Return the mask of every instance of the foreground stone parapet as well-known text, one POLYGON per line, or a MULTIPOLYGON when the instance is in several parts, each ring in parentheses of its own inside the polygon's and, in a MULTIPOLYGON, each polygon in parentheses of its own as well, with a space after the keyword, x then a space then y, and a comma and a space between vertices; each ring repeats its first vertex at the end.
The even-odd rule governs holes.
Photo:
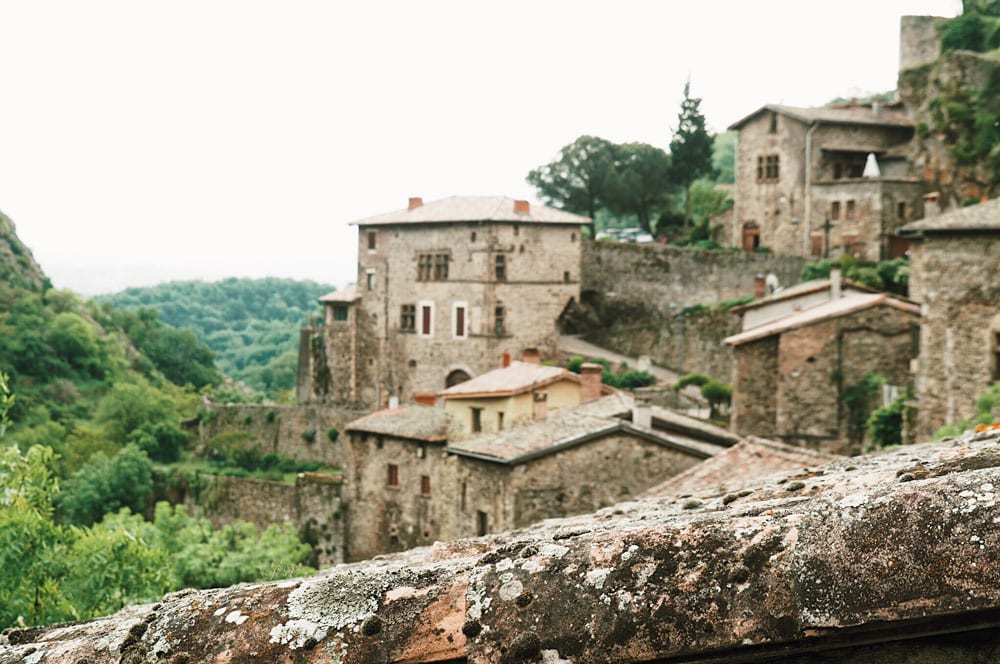
POLYGON ((854 657, 886 647, 885 661, 904 661, 905 652, 931 652, 950 661, 974 661, 1000 653, 1000 637, 982 628, 1000 623, 1000 534, 996 506, 1000 481, 1000 434, 988 432, 942 443, 903 447, 879 455, 837 461, 818 469, 770 477, 736 494, 715 495, 709 492, 623 504, 590 515, 549 521, 507 534, 437 545, 351 565, 341 565, 306 579, 170 594, 157 605, 129 608, 114 616, 87 623, 6 632, 0 645, 0 664, 15 662, 533 662, 730 661, 806 661, 825 650, 833 662, 848 644, 854 657))

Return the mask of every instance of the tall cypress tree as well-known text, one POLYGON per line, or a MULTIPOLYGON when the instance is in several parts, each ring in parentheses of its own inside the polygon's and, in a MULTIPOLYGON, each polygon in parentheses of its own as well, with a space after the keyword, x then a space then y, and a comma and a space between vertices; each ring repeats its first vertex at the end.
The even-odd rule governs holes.
POLYGON ((670 152, 672 160, 672 179, 683 186, 685 191, 685 230, 690 226, 690 191, 692 183, 703 176, 713 177, 717 174, 712 163, 713 139, 706 129, 704 117, 699 108, 702 99, 690 97, 690 80, 684 86, 684 98, 678 118, 678 128, 674 131, 670 146, 670 152))

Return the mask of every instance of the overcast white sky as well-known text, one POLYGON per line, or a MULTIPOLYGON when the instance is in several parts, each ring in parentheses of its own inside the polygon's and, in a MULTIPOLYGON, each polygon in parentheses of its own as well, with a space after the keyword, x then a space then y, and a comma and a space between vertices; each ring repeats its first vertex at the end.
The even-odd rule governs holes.
POLYGON ((0 205, 57 287, 92 294, 174 279, 275 276, 312 279, 343 286, 356 274, 353 220, 403 207, 409 195, 432 199, 455 194, 495 194, 534 198, 524 176, 582 133, 616 141, 643 141, 666 149, 688 76, 712 131, 719 131, 767 102, 806 106, 895 87, 901 14, 956 15, 960 0, 768 0, 658 1, 350 2, 173 0, 169 2, 0 0, 0 205))

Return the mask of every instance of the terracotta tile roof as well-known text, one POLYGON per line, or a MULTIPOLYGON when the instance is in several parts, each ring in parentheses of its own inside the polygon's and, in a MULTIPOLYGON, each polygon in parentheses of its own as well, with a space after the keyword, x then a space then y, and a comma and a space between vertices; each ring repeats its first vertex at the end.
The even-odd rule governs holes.
POLYGON ((730 130, 738 129, 761 113, 771 111, 793 118, 807 124, 817 121, 832 124, 914 127, 914 120, 906 114, 883 105, 879 115, 875 114, 870 106, 860 105, 849 107, 844 106, 803 108, 774 104, 767 104, 729 126, 730 130))
POLYGON ((993 232, 1000 231, 1000 198, 988 200, 972 206, 955 209, 944 213, 908 224, 900 229, 900 234, 910 236, 917 236, 927 233, 967 232, 984 230, 993 232))
POLYGON ((349 423, 345 430, 392 436, 398 438, 441 443, 447 440, 450 423, 450 418, 442 408, 413 404, 374 412, 349 423))
POLYGON ((676 497, 692 494, 702 498, 723 495, 736 492, 748 486, 761 483, 768 477, 779 473, 800 472, 817 469, 843 457, 789 445, 780 442, 751 437, 740 441, 726 450, 649 490, 640 496, 641 498, 658 497, 676 497))
POLYGON ((325 303, 332 303, 341 302, 348 303, 353 302, 361 298, 356 284, 351 284, 340 290, 334 291, 320 297, 318 301, 325 303))
POLYGON ((656 443, 684 451, 700 458, 708 458, 719 451, 722 447, 691 439, 684 439, 663 432, 637 427, 626 421, 583 415, 571 410, 551 414, 546 420, 491 434, 475 435, 462 440, 450 441, 446 450, 452 453, 510 465, 520 464, 577 445, 620 432, 628 432, 656 443))
POLYGON ((564 368, 517 361, 512 361, 508 367, 496 369, 444 390, 441 394, 445 399, 509 396, 523 393, 562 380, 568 380, 580 383, 580 377, 564 368))
POLYGON ((527 213, 515 213, 514 208, 514 199, 503 196, 453 196, 448 198, 428 202, 412 209, 402 209, 370 217, 350 223, 359 226, 390 225, 417 223, 441 223, 473 221, 560 224, 580 225, 590 223, 590 219, 585 217, 535 203, 531 204, 527 213))
POLYGON ((838 300, 818 305, 807 310, 748 330, 726 338, 722 342, 735 346, 754 341, 790 330, 814 324, 853 313, 876 306, 889 306, 919 317, 920 307, 913 303, 884 294, 847 294, 838 300))
POLYGON ((993 661, 996 651, 996 617, 1000 611, 1000 545, 995 520, 1000 491, 1000 436, 994 431, 931 444, 898 447, 888 452, 832 462, 812 477, 757 485, 737 499, 652 499, 620 504, 588 515, 548 520, 521 530, 444 543, 327 569, 311 577, 168 594, 158 603, 126 608, 115 615, 87 622, 6 631, 0 639, 0 662, 138 660, 164 653, 179 661, 214 662, 224 658, 319 661, 333 652, 343 664, 377 661, 506 661, 510 659, 587 662, 664 661, 951 661, 993 661), (882 656, 865 657, 865 649, 880 645, 882 656))

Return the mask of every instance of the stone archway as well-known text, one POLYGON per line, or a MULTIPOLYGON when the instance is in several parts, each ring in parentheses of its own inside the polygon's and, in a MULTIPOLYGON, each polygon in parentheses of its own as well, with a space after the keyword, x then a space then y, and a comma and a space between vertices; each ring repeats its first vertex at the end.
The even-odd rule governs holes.
POLYGON ((471 376, 465 371, 461 369, 456 369, 447 374, 445 382, 445 387, 446 389, 454 386, 466 381, 470 380, 471 376))

